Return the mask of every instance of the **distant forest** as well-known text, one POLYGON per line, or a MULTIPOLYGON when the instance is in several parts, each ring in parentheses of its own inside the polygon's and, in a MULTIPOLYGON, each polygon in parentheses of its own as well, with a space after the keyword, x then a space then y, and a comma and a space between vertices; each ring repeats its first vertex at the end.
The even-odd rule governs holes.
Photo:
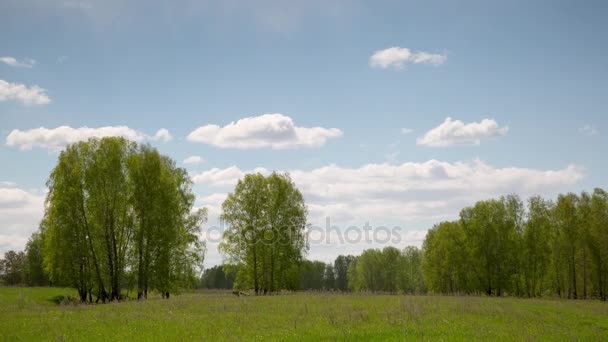
MULTIPOLYGON (((577 299, 595 298, 606 300, 608 288, 608 193, 601 189, 595 189, 593 193, 559 195, 556 201, 546 200, 538 196, 531 197, 526 204, 515 194, 491 200, 481 201, 461 211, 459 221, 437 223, 428 233, 421 249, 409 246, 402 250, 392 247, 365 250, 360 256, 340 255, 331 263, 304 260, 298 266, 291 290, 359 291, 401 293, 481 294, 495 296, 543 297, 548 296, 577 299)), ((221 265, 205 270, 200 285, 205 288, 232 289, 235 283, 234 265, 221 265)))

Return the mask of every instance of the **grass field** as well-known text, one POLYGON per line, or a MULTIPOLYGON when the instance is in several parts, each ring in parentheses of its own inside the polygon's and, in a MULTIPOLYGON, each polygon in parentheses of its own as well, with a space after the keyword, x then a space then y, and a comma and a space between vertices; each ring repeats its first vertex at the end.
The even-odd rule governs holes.
POLYGON ((0 288, 0 339, 5 340, 111 341, 138 340, 303 340, 307 341, 340 340, 549 340, 608 340, 608 304, 596 301, 538 300, 503 298, 381 295, 297 294, 260 297, 235 297, 229 292, 204 291, 173 296, 168 300, 154 298, 144 302, 130 302, 101 305, 60 305, 53 299, 76 294, 70 289, 40 288, 0 288))

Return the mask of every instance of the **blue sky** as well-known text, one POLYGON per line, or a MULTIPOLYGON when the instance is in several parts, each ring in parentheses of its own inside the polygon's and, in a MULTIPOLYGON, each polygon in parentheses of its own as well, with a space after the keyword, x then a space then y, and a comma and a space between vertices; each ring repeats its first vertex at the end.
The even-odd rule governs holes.
MULTIPOLYGON (((124 135, 152 144, 188 169, 196 183, 197 205, 210 208, 210 225, 216 225, 220 202, 241 174, 256 169, 289 171, 309 202, 311 224, 322 225, 328 215, 337 226, 396 225, 404 227, 402 240, 396 245, 419 244, 426 230, 439 220, 455 218, 460 208, 476 200, 513 192, 525 197, 536 193, 551 197, 558 192, 607 188, 606 133, 608 129, 608 46, 606 42, 608 5, 603 1, 419 1, 201 1, 81 1, 5 0, 0 5, 0 186, 0 252, 22 247, 42 216, 45 181, 63 144, 88 135, 124 135), (158 129, 167 129, 173 139, 153 139, 158 129), (203 161, 195 165, 182 163, 190 156, 200 156, 203 161), (201 134, 190 134, 206 125, 201 134)), ((339 252, 357 253, 376 244, 311 245, 310 257, 329 261, 339 252)), ((208 264, 221 262, 213 242, 209 243, 208 264)))

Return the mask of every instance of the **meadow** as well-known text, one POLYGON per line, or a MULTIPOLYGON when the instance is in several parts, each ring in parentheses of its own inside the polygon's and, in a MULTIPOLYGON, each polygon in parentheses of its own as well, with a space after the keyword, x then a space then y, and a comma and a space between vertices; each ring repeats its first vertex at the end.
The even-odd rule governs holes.
POLYGON ((235 296, 225 291, 199 291, 173 296, 168 300, 155 296, 148 300, 94 305, 73 304, 60 298, 77 295, 72 289, 50 288, 0 288, 0 339, 20 341, 41 340, 73 341, 162 340, 291 340, 298 341, 349 340, 550 340, 608 340, 608 304, 594 300, 584 301, 477 297, 307 293, 298 293, 268 296, 235 296))

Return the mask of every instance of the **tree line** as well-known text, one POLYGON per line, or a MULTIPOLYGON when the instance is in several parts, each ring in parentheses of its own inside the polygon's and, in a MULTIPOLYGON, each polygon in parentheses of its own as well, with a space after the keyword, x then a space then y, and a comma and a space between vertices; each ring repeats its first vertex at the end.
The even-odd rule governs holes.
MULTIPOLYGON (((307 250, 305 244, 300 244, 297 257, 289 261, 289 267, 280 270, 282 282, 272 285, 269 289, 360 291, 402 293, 482 294, 492 296, 506 295, 524 297, 556 296, 566 298, 598 298, 606 301, 608 290, 608 193, 601 189, 595 189, 591 195, 587 192, 560 194, 554 202, 538 196, 531 197, 526 204, 516 194, 478 202, 462 210, 458 220, 435 225, 428 233, 421 248, 407 247, 401 251, 394 247, 366 250, 359 256, 339 256, 333 264, 306 260, 301 257, 307 250)), ((205 274, 203 279, 206 287, 213 287, 214 281, 241 289, 253 288, 257 294, 259 289, 255 282, 256 277, 266 278, 277 259, 267 258, 280 244, 274 244, 272 239, 258 246, 262 239, 247 240, 253 234, 261 238, 269 227, 258 229, 259 219, 247 210, 259 213, 255 201, 237 205, 229 195, 230 212, 238 212, 249 220, 238 221, 241 228, 226 232, 223 244, 240 247, 233 250, 231 255, 237 255, 242 259, 229 259, 227 264, 205 274), (209 280, 213 277, 232 277, 235 281, 209 280)), ((237 194, 244 184, 254 182, 251 178, 237 185, 237 194)), ((259 182, 263 182, 264 176, 255 175, 259 182)), ((254 196, 265 196, 257 189, 254 196)), ((299 233, 304 226, 299 225, 299 233)))
MULTIPOLYGON (((289 287, 282 290, 302 291, 376 292, 418 294, 426 293, 426 289, 421 268, 422 262, 422 252, 418 247, 408 246, 403 251, 393 247, 386 247, 382 249, 367 249, 360 256, 346 255, 339 255, 332 264, 319 261, 304 260, 295 267, 289 287)), ((205 270, 201 278, 200 287, 210 289, 234 289, 235 270, 229 265, 219 265, 205 270)))
POLYGON ((307 208, 303 197, 287 173, 249 174, 239 181, 223 203, 220 219, 227 225, 218 249, 224 256, 224 264, 208 269, 200 277, 205 245, 199 240, 200 226, 206 219, 205 209, 193 210, 192 183, 186 171, 148 145, 139 145, 121 138, 102 138, 69 145, 60 155, 47 183, 49 190, 39 231, 32 235, 24 252, 9 251, 0 262, 0 281, 6 284, 61 285, 77 288, 81 301, 104 301, 120 299, 125 289, 137 291, 137 298, 146 298, 149 290, 156 290, 166 297, 172 292, 194 285, 207 288, 232 288, 266 294, 287 290, 359 291, 397 293, 483 294, 491 296, 598 298, 605 300, 608 295, 608 193, 601 189, 588 192, 560 194, 554 202, 535 195, 524 203, 516 194, 482 201, 461 211, 458 220, 439 223, 429 231, 421 247, 367 249, 360 256, 340 255, 331 263, 307 260, 307 208))
POLYGON ((525 205, 518 196, 512 195, 490 200, 477 202, 474 206, 462 210, 458 221, 440 223, 428 232, 424 245, 423 269, 428 289, 438 293, 452 293, 524 296, 528 297, 555 296, 566 298, 598 298, 606 301, 608 289, 608 193, 601 189, 596 189, 590 194, 584 191, 579 195, 572 193, 558 195, 556 202, 537 196, 531 197, 525 205))

